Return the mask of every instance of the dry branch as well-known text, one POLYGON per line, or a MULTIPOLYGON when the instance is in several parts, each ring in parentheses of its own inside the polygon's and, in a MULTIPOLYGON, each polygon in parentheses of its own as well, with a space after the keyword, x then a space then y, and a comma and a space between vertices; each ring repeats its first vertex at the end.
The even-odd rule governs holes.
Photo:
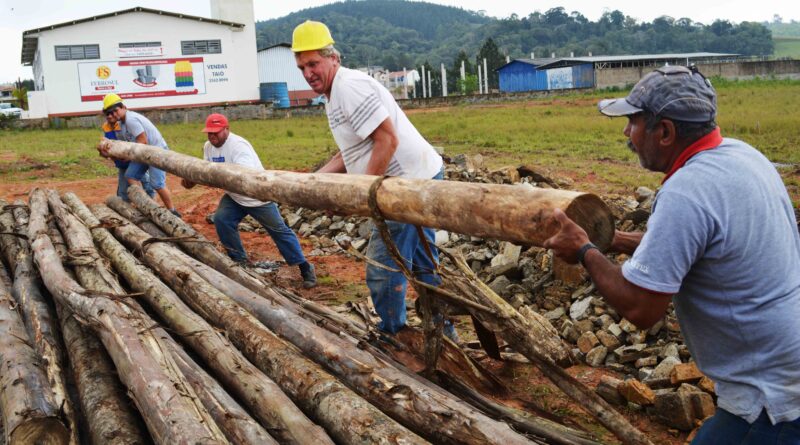
POLYGON ((34 188, 30 196, 31 215, 29 225, 29 236, 37 265, 47 288, 56 299, 93 328, 100 338, 113 360, 123 382, 129 390, 155 441, 160 444, 207 444, 228 443, 224 438, 220 439, 209 428, 204 419, 198 417, 189 404, 183 402, 185 397, 176 386, 176 382, 163 369, 163 357, 157 353, 158 344, 152 338, 145 321, 128 307, 115 300, 89 292, 68 277, 47 234, 46 216, 47 204, 43 191, 34 188))
POLYGON ((104 254, 134 290, 144 293, 143 297, 170 329, 195 351, 216 374, 226 386, 248 406, 269 431, 284 443, 311 444, 333 443, 323 430, 311 422, 280 389, 272 380, 246 359, 218 332, 201 317, 191 310, 179 297, 147 268, 140 263, 102 226, 100 222, 74 194, 66 193, 63 198, 72 210, 91 230, 92 236, 104 254))
MULTIPOLYGON (((392 420, 299 353, 296 348, 284 342, 246 311, 228 297, 214 288, 189 267, 173 258, 178 250, 162 243, 153 244, 144 251, 143 259, 152 268, 197 312, 218 328, 225 330, 232 342, 255 364, 275 381, 306 413, 320 424, 339 442, 353 444, 386 443, 425 443, 424 441, 392 420)), ((150 237, 130 223, 112 228, 115 235, 130 247, 141 252, 143 243, 150 237)), ((93 212, 100 220, 121 219, 119 215, 104 206, 91 206, 93 212)))
MULTIPOLYGON (((384 183, 378 196, 378 204, 386 219, 428 227, 433 227, 475 236, 509 241, 519 244, 540 245, 557 232, 559 225, 551 216, 554 209, 559 208, 586 230, 593 242, 604 249, 610 245, 614 231, 613 215, 599 197, 591 194, 551 189, 538 189, 529 187, 415 179, 389 178, 384 183)), ((156 147, 128 142, 104 140, 100 143, 109 148, 109 153, 115 157, 150 164, 199 184, 209 185, 265 201, 273 201, 307 208, 322 209, 345 215, 372 216, 367 203, 369 189, 376 177, 367 175, 309 174, 279 171, 256 171, 239 165, 212 163, 156 147)))

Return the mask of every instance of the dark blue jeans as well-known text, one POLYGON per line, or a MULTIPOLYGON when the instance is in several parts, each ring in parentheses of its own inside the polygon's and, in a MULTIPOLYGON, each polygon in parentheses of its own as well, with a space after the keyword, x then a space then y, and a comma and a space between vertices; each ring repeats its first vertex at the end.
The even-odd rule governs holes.
MULTIPOLYGON (((381 319, 378 325, 378 329, 394 334, 406 325, 406 307, 405 300, 407 281, 402 272, 393 272, 368 264, 366 272, 366 280, 375 309, 381 319)), ((392 238, 405 262, 406 267, 421 281, 436 286, 441 283, 440 277, 434 273, 435 264, 428 255, 414 225, 391 221, 386 221, 392 238)), ((367 257, 391 268, 398 269, 381 237, 377 227, 373 227, 367 251, 367 257)), ((434 244, 434 229, 423 228, 423 232, 431 248, 435 262, 438 263, 438 252, 434 244)), ((441 172, 432 179, 442 179, 443 175, 441 172)))
POLYGON ((238 225, 245 216, 250 215, 261 224, 272 238, 287 264, 296 265, 306 262, 305 258, 296 235, 285 223, 276 204, 272 202, 256 207, 247 207, 239 205, 226 193, 221 199, 214 215, 214 223, 218 237, 232 259, 238 262, 247 262, 247 257, 238 230, 238 225))
POLYGON ((793 421, 780 423, 773 425, 767 416, 766 411, 762 411, 755 423, 750 424, 742 418, 722 409, 717 408, 715 415, 709 419, 705 421, 692 442, 692 445, 800 445, 800 418, 793 421))

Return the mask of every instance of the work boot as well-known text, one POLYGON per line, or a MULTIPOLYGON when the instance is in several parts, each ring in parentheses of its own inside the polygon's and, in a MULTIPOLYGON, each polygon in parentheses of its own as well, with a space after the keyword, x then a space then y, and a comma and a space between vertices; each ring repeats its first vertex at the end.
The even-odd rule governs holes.
POLYGON ((315 273, 315 269, 314 265, 308 262, 306 262, 299 265, 300 270, 303 281, 303 286, 306 290, 317 286, 317 281, 315 273))

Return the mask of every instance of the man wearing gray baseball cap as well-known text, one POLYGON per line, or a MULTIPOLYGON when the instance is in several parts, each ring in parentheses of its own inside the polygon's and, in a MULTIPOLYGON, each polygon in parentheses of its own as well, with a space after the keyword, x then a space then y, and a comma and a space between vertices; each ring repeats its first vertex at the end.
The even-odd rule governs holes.
POLYGON ((644 169, 666 173, 644 233, 616 232, 611 249, 632 256, 620 266, 611 262, 590 242, 585 232, 558 209, 553 214, 561 226, 560 231, 544 243, 559 257, 584 266, 604 299, 621 315, 641 328, 648 328, 664 316, 671 301, 674 305, 684 339, 699 369, 716 382, 717 411, 700 429, 692 444, 800 444, 800 250, 800 238, 792 205, 785 187, 775 168, 760 152, 742 141, 722 137, 716 122, 716 94, 710 82, 694 68, 670 66, 653 71, 642 78, 627 97, 600 101, 599 112, 611 117, 622 116, 629 118, 624 133, 644 169))

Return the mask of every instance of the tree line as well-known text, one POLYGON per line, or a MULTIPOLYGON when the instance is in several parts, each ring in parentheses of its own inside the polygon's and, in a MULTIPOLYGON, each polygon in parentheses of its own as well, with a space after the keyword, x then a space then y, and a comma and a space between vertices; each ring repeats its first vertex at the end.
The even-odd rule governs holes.
POLYGON ((280 18, 256 23, 259 48, 282 42, 290 42, 293 28, 306 19, 322 21, 328 25, 343 56, 343 64, 351 67, 377 65, 393 70, 417 67, 430 60, 438 68, 441 62, 451 68, 456 62, 459 68, 463 52, 473 64, 479 52, 491 50, 487 46, 495 45, 504 63, 505 55, 514 58, 530 57, 531 52, 537 57, 549 57, 554 52, 557 57, 576 56, 634 54, 706 51, 755 55, 771 55, 774 49, 771 32, 765 24, 752 22, 732 23, 725 20, 717 20, 707 25, 685 18, 659 17, 650 22, 639 21, 617 10, 605 12, 597 21, 591 21, 577 11, 570 12, 560 7, 522 17, 515 15, 499 19, 459 8, 414 1, 394 0, 364 0, 340 2, 296 12, 280 18))

